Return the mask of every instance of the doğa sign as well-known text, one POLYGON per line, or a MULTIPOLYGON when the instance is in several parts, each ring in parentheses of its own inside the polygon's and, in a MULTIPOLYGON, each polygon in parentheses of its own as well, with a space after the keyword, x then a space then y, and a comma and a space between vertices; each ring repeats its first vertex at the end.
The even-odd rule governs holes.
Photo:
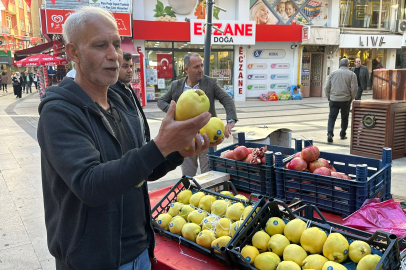
MULTIPOLYGON (((249 21, 244 22, 228 21, 216 21, 212 24, 221 30, 225 33, 222 33, 213 29, 212 34, 212 44, 224 44, 231 45, 235 44, 242 45, 255 45, 255 34, 256 26, 255 22, 249 21)), ((205 20, 191 20, 190 22, 191 44, 204 44, 205 28, 205 20)))

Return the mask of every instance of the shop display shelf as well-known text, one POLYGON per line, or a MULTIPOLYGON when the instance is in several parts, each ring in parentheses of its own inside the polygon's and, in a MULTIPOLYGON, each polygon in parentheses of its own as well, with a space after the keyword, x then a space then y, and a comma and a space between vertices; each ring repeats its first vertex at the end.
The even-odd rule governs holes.
POLYGON ((248 148, 259 148, 265 146, 265 144, 262 144, 246 142, 244 133, 238 133, 238 143, 229 146, 215 151, 211 147, 208 153, 210 170, 222 172, 230 174, 230 180, 238 190, 245 191, 251 193, 258 193, 268 197, 276 197, 275 169, 274 168, 273 156, 275 152, 281 152, 285 158, 292 155, 296 152, 293 148, 282 147, 280 146, 266 145, 268 153, 265 154, 265 164, 255 165, 245 162, 220 157, 221 153, 227 150, 232 150, 237 146, 244 146, 248 148))
MULTIPOLYGON (((399 269, 400 263, 400 256, 398 243, 396 235, 380 231, 378 231, 372 234, 341 225, 333 223, 327 221, 317 207, 313 205, 305 205, 299 206, 295 209, 291 209, 282 201, 275 199, 269 201, 253 216, 251 220, 247 219, 242 223, 243 228, 236 237, 233 238, 228 247, 229 256, 238 269, 257 269, 252 265, 250 265, 240 253, 243 247, 247 245, 252 245, 251 240, 253 236, 257 231, 265 229, 267 220, 272 217, 279 217, 286 223, 296 218, 299 218, 308 224, 309 227, 317 227, 324 231, 328 234, 334 232, 340 233, 351 243, 356 240, 366 241, 371 246, 373 253, 381 256, 381 260, 375 268, 370 270, 377 270, 381 268, 383 270, 392 270, 399 269)), ((349 258, 342 263, 349 269, 355 269, 355 264, 349 258)))
MULTIPOLYGON (((382 156, 382 160, 350 155, 337 154, 325 152, 320 152, 320 158, 325 158, 339 172, 345 173, 353 179, 349 180, 328 176, 314 174, 309 172, 290 170, 284 167, 293 157, 282 160, 283 155, 275 153, 275 162, 277 193, 277 198, 282 200, 289 201, 295 198, 299 198, 308 203, 314 204, 320 209, 339 214, 343 216, 347 216, 360 209, 366 199, 373 198, 379 198, 383 201, 391 198, 391 173, 392 151, 390 148, 383 148, 382 156)), ((306 141, 305 146, 310 145, 313 141, 306 141)), ((301 145, 301 140, 297 140, 297 145, 301 145)))
MULTIPOLYGON (((216 260, 223 263, 229 268, 233 268, 233 263, 228 256, 228 253, 224 247, 221 249, 213 248, 209 250, 183 237, 164 230, 159 226, 156 220, 160 213, 167 213, 172 203, 176 201, 177 195, 182 191, 187 189, 191 190, 193 194, 200 191, 205 193, 207 195, 212 195, 218 199, 229 200, 233 202, 233 203, 240 202, 244 204, 244 206, 252 205, 254 210, 260 206, 265 204, 265 199, 260 194, 251 194, 248 201, 239 199, 221 194, 208 189, 212 188, 226 190, 230 187, 232 191, 232 186, 226 182, 214 185, 206 188, 203 188, 192 178, 185 176, 178 181, 156 205, 151 209, 153 229, 155 233, 166 237, 190 248, 198 252, 215 259, 216 260), (218 251, 218 254, 214 251, 218 251)), ((235 234, 236 236, 241 228, 241 225, 240 227, 235 234)), ((249 215, 250 217, 252 214, 252 210, 249 215)))

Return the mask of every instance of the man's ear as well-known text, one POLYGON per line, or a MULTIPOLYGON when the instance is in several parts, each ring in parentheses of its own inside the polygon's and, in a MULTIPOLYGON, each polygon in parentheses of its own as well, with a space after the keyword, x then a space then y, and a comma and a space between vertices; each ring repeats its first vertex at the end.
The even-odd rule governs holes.
POLYGON ((67 43, 65 46, 65 51, 68 56, 73 62, 78 63, 80 59, 80 55, 79 50, 76 44, 72 43, 67 43))

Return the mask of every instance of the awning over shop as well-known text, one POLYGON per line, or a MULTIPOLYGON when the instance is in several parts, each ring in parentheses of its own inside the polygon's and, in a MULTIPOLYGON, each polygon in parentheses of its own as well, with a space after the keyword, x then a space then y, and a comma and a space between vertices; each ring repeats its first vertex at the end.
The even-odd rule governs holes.
POLYGON ((134 54, 138 54, 137 50, 136 49, 133 44, 132 39, 123 39, 121 43, 121 47, 123 52, 134 54))
MULTIPOLYGON (((15 61, 18 61, 27 57, 33 54, 38 54, 50 49, 53 48, 54 42, 52 42, 54 41, 32 47, 24 50, 17 51, 15 52, 14 57, 15 61)), ((62 40, 58 40, 61 42, 62 42, 62 40)))

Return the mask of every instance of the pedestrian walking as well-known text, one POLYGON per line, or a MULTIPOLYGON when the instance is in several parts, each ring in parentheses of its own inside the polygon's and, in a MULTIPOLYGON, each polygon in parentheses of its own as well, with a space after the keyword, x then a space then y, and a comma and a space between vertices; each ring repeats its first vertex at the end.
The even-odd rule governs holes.
POLYGON ((38 78, 36 74, 34 73, 32 76, 35 87, 38 92, 38 78))
POLYGON ((20 72, 21 85, 22 89, 22 93, 23 93, 27 92, 25 91, 26 85, 25 78, 24 74, 25 72, 21 73, 20 72))
MULTIPOLYGON (((216 98, 224 106, 226 113, 227 124, 225 128, 224 136, 227 138, 231 135, 231 129, 234 127, 237 120, 237 116, 234 101, 229 94, 224 91, 218 84, 216 79, 207 76, 203 74, 203 61, 200 55, 196 53, 188 53, 184 58, 184 67, 187 77, 172 82, 171 85, 170 90, 166 93, 158 100, 157 105, 162 111, 167 112, 170 106, 171 100, 177 101, 181 94, 185 91, 191 89, 200 89, 204 91, 210 102, 210 107, 209 111, 212 115, 212 117, 216 117, 215 102, 216 98)), ((186 157, 181 167, 182 169, 182 175, 195 176, 197 172, 199 158, 201 173, 209 172, 208 155, 208 150, 198 156, 187 158, 186 157)))
POLYGON ((187 121, 175 121, 176 102, 172 102, 157 136, 152 140, 147 139, 150 135, 146 119, 139 104, 135 107, 130 98, 125 94, 108 87, 118 81, 120 67, 123 61, 120 36, 117 23, 111 13, 102 8, 85 6, 71 14, 64 23, 63 32, 66 54, 74 62, 77 72, 74 80, 66 76, 58 86, 48 87, 46 96, 39 106, 38 140, 41 150, 42 185, 48 248, 54 257, 57 270, 80 269, 151 269, 150 258, 154 258, 155 243, 151 220, 151 208, 148 194, 147 181, 155 181, 181 164, 184 157, 196 155, 220 143, 210 143, 209 137, 204 133, 204 143, 200 142, 197 132, 210 120, 210 113, 205 112, 187 121), (190 151, 184 150, 189 145, 190 151))
POLYGON ((357 78, 358 88, 355 100, 361 100, 361 97, 364 90, 369 90, 370 88, 370 82, 368 68, 365 66, 361 64, 361 59, 356 57, 355 62, 355 66, 352 70, 356 75, 357 78))
POLYGON ((6 73, 7 72, 2 72, 1 81, 3 92, 5 91, 7 94, 7 91, 8 77, 6 73))
POLYGON ((21 98, 22 96, 22 86, 23 82, 22 77, 21 77, 19 72, 16 72, 15 75, 12 80, 15 91, 16 98, 21 98))
POLYGON ((15 86, 14 88, 13 78, 16 76, 14 71, 13 70, 11 77, 12 82, 13 90, 14 95, 17 95, 16 90, 15 86))
POLYGON ((27 95, 29 92, 32 93, 32 89, 31 89, 32 87, 33 79, 31 75, 31 74, 28 73, 28 71, 25 71, 24 73, 24 77, 26 88, 25 86, 27 95))
POLYGON ((344 58, 339 61, 340 68, 329 75, 325 88, 325 93, 329 103, 330 109, 328 123, 327 141, 332 144, 333 140, 335 123, 339 112, 341 112, 341 128, 340 137, 342 140, 347 139, 346 135, 346 131, 348 127, 348 121, 351 104, 357 93, 358 84, 356 74, 349 70, 350 61, 346 58, 344 58))

